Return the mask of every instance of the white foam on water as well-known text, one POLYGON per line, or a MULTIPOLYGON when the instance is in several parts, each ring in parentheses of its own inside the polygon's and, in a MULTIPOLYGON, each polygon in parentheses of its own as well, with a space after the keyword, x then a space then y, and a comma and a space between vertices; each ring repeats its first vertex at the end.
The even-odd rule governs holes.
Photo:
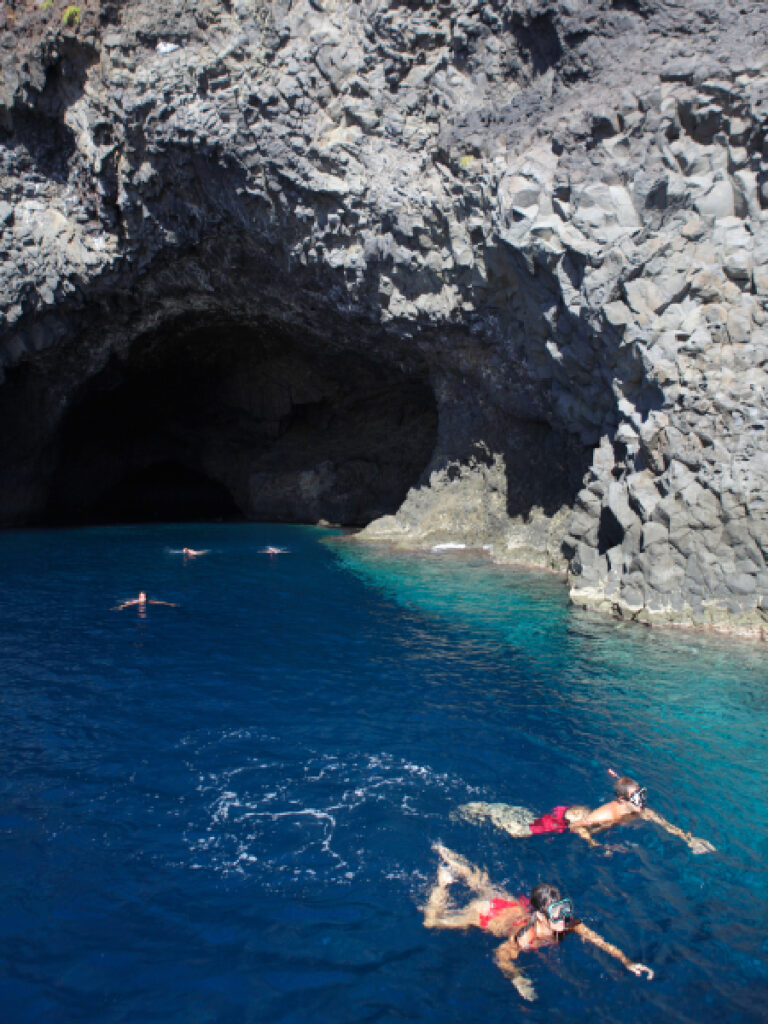
POLYGON ((261 885, 284 889, 286 876, 293 882, 312 880, 325 884, 348 885, 372 870, 386 870, 391 876, 412 883, 412 871, 382 861, 378 845, 389 842, 397 822, 422 821, 443 817, 434 807, 436 792, 451 804, 467 800, 471 788, 459 778, 424 765, 383 752, 355 753, 342 757, 309 749, 285 757, 262 755, 286 748, 278 738, 244 728, 215 736, 205 732, 182 740, 193 791, 184 797, 182 813, 174 811, 185 822, 183 836, 189 855, 187 868, 258 878, 261 885))

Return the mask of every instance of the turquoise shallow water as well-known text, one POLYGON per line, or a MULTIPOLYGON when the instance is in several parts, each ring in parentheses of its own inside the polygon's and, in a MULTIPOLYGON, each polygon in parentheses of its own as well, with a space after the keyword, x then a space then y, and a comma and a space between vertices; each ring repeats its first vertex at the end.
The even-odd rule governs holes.
POLYGON ((192 1022, 535 1021, 763 1021, 768 994, 767 779, 768 677, 763 646, 606 622, 569 609, 560 580, 498 568, 470 555, 407 556, 369 549, 313 528, 187 524, 2 533, 3 607, 0 622, 0 858, 5 898, 0 923, 0 1005, 7 1022, 192 1022), (539 999, 523 1005, 491 961, 494 940, 476 930, 462 934, 427 932, 417 909, 437 866, 430 846, 437 838, 484 865, 499 882, 519 892, 546 878, 568 891, 586 923, 658 972, 649 984, 573 938, 528 960, 539 999), (677 840, 646 824, 613 832, 622 850, 605 859, 569 835, 515 841, 489 828, 451 819, 451 810, 466 800, 502 800, 544 811, 556 803, 597 802, 609 796, 608 766, 640 777, 660 813, 716 843, 717 853, 696 858, 677 840), (109 610, 141 588, 179 607, 109 610), (186 563, 178 552, 183 545, 211 550, 186 563), (290 549, 271 558, 260 551, 268 543, 290 549))

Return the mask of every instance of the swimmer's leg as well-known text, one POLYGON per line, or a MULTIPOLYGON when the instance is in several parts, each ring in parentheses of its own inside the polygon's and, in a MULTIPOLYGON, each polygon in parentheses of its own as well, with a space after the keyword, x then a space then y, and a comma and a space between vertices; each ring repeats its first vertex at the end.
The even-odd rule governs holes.
POLYGON ((454 879, 462 881, 472 890, 481 896, 485 896, 496 891, 485 871, 471 864, 465 858, 438 842, 433 844, 433 848, 440 857, 454 879))
POLYGON ((452 913, 449 909, 449 898, 448 887, 454 879, 442 865, 438 870, 437 880, 429 892, 426 902, 422 908, 425 927, 432 928, 442 927, 441 921, 452 913))
POLYGON ((479 925, 480 913, 487 909, 487 900, 473 900, 463 908, 456 908, 449 899, 448 886, 455 880, 442 864, 438 872, 438 880, 431 890, 423 907, 424 923, 426 928, 449 929, 462 929, 479 925))

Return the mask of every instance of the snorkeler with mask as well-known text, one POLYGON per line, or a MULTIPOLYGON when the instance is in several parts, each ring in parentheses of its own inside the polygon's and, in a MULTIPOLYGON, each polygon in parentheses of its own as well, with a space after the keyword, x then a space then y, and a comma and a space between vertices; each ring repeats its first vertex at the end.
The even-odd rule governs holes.
POLYGON ((495 962, 523 998, 530 1001, 537 997, 532 983, 516 963, 519 954, 555 945, 567 934, 572 933, 614 957, 628 970, 638 977, 645 973, 650 981, 655 973, 644 964, 632 961, 617 947, 608 942, 573 916, 573 906, 570 899, 562 897, 560 891, 553 885, 542 883, 534 887, 529 898, 522 896, 515 897, 492 884, 488 874, 438 842, 433 848, 441 859, 436 882, 431 889, 423 909, 425 927, 439 929, 463 929, 476 926, 504 940, 497 948, 494 955, 495 962), (450 900, 449 887, 459 881, 474 895, 466 905, 458 907, 450 900))
POLYGON ((580 821, 580 826, 586 830, 596 827, 605 828, 635 820, 642 820, 652 822, 663 828, 670 834, 683 840, 696 855, 715 851, 713 844, 706 840, 698 838, 674 825, 658 813, 647 807, 647 789, 630 777, 619 777, 617 773, 610 769, 609 773, 614 777, 614 788, 615 798, 592 811, 580 821))
POLYGON ((593 848, 601 848, 607 857, 612 853, 611 847, 602 847, 593 837, 592 829, 602 829, 636 820, 646 820, 661 826, 670 834, 683 840, 695 855, 715 851, 711 843, 677 827, 647 806, 647 789, 629 777, 620 777, 611 769, 609 773, 615 778, 614 786, 615 798, 593 810, 581 805, 559 805, 551 811, 537 817, 525 808, 501 803, 474 802, 462 805, 451 816, 470 821, 489 820, 496 826, 515 838, 522 838, 539 834, 555 834, 570 831, 582 838, 593 848))

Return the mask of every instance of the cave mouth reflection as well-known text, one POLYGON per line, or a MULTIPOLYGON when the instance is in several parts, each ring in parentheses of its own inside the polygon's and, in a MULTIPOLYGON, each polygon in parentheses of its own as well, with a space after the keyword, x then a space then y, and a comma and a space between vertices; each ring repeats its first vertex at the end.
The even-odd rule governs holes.
POLYGON ((398 509, 410 487, 418 483, 434 452, 437 432, 436 400, 425 369, 405 371, 356 352, 343 351, 272 329, 219 322, 204 324, 182 319, 136 341, 81 387, 60 423, 44 521, 47 525, 235 519, 304 523, 324 521, 357 527, 398 509))

